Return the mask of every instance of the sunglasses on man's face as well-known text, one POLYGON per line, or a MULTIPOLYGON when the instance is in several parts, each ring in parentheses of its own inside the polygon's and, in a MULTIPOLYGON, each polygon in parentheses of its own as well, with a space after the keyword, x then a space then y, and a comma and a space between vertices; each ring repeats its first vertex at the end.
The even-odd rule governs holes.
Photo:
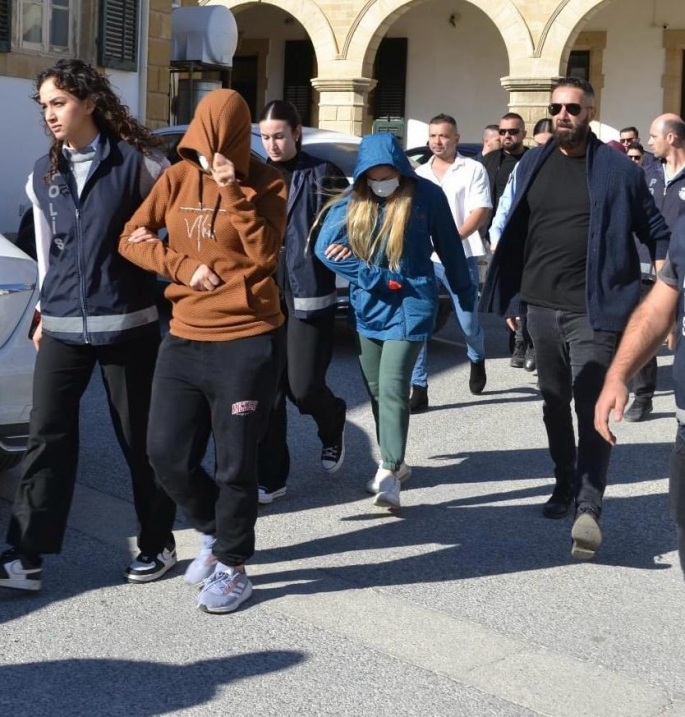
POLYGON ((512 128, 510 129, 499 129, 499 134, 500 136, 504 136, 508 134, 512 136, 516 136, 520 134, 521 130, 518 128, 512 128))
POLYGON ((548 108, 549 112, 551 116, 557 116, 561 112, 564 107, 566 110, 571 116, 578 116, 582 112, 583 108, 580 104, 576 103, 551 103, 548 108))
POLYGON ((642 159, 642 155, 638 154, 628 154, 627 156, 632 160, 637 162, 641 160, 642 159))

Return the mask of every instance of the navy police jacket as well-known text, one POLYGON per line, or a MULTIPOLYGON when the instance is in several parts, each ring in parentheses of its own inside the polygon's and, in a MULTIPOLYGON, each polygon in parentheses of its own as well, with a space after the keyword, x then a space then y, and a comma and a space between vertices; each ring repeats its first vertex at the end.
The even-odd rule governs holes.
MULTIPOLYGON (((642 170, 624 155, 601 141, 591 132, 587 150, 587 175, 590 198, 590 217, 586 275, 586 302, 589 321, 594 329, 619 332, 623 330, 632 311, 639 301, 641 288, 640 261, 632 233, 648 248, 652 260, 666 258, 670 233, 647 188, 642 170)), ((517 186, 511 210, 492 260, 480 304, 480 310, 503 315, 522 315, 518 297, 524 265, 524 251, 528 230, 528 209, 525 197, 539 169, 557 146, 551 141, 545 145, 528 151, 519 162, 517 172, 517 186)))
POLYGON ((308 235, 317 215, 335 192, 347 188, 348 182, 342 173, 335 165, 300 151, 298 164, 293 174, 288 196, 287 213, 287 226, 284 243, 287 278, 293 298, 294 312, 297 319, 306 319, 335 310, 337 299, 335 275, 311 252, 306 252, 308 235))
POLYGON ((40 304, 44 333, 65 343, 103 345, 131 339, 149 331, 158 331, 158 315, 155 302, 156 277, 127 261, 118 253, 118 242, 125 223, 141 203, 140 179, 144 155, 126 142, 101 133, 89 174, 79 197, 67 158, 61 157, 58 171, 47 185, 44 180, 49 168, 48 154, 38 160, 34 167, 32 188, 50 230, 47 272, 42 283, 40 304))

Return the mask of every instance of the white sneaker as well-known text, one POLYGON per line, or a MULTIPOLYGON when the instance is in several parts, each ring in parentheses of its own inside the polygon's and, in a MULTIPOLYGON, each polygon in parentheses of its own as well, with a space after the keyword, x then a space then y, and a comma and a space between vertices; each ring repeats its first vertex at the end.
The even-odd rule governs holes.
POLYGON ((378 491, 374 500, 374 505, 391 509, 400 508, 400 492, 401 484, 392 471, 387 471, 387 475, 381 479, 378 485, 378 491))
POLYGON ((262 486, 258 486, 258 501, 260 505, 266 505, 271 504, 275 498, 283 497, 286 493, 286 486, 272 491, 270 491, 266 488, 262 486))
POLYGON ((195 586, 200 584, 214 573, 218 560, 212 553, 212 549, 216 540, 215 535, 200 534, 201 548, 199 554, 189 565, 185 572, 184 579, 187 584, 195 586))
MULTIPOLYGON (((393 473, 393 472, 383 468, 380 462, 379 468, 374 478, 367 482, 365 489, 369 493, 374 495, 378 493, 380 481, 389 473, 393 473)), ((403 461, 398 470, 394 472, 395 478, 403 483, 411 477, 412 469, 403 461)))

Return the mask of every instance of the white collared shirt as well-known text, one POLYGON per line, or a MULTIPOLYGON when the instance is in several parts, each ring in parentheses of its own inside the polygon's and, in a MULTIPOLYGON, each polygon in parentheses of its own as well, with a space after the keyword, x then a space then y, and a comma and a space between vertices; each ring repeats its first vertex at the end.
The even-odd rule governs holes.
MULTIPOLYGON (((434 157, 419 167, 415 171, 417 175, 433 182, 442 188, 446 196, 457 227, 461 227, 468 216, 475 210, 481 208, 492 209, 488 176, 484 166, 479 162, 458 154, 441 179, 434 174, 432 167, 434 157)), ((464 250, 467 257, 486 255, 486 249, 477 229, 466 238, 462 237, 464 250)), ((440 261, 435 254, 432 257, 434 261, 440 261)))

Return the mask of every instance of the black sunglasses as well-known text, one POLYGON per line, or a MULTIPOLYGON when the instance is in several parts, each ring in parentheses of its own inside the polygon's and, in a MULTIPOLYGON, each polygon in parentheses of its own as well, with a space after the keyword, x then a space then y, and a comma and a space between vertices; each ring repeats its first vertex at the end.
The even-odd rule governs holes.
POLYGON ((638 162, 636 161, 640 161, 642 159, 642 155, 640 154, 634 155, 629 154, 626 156, 632 160, 638 162))
POLYGON ((521 130, 518 128, 512 128, 510 129, 499 129, 499 135, 504 137, 507 133, 508 134, 512 136, 516 136, 520 134, 521 130))
POLYGON ((551 116, 556 116, 561 112, 564 107, 567 111, 571 116, 577 116, 581 113, 584 108, 578 103, 551 103, 548 108, 548 110, 551 116))

